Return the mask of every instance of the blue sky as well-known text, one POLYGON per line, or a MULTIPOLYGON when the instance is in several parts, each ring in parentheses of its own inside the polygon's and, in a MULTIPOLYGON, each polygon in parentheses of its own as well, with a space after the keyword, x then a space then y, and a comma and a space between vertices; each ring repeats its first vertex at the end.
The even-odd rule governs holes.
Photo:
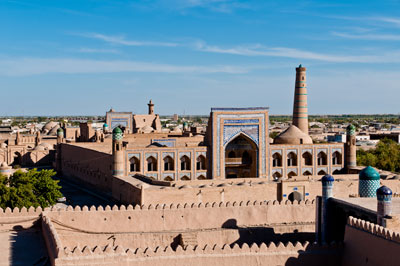
POLYGON ((288 114, 292 113, 295 67, 300 64, 307 66, 310 114, 376 113, 399 113, 400 83, 400 1, 278 1, 202 0, 140 0, 136 1, 100 0, 62 0, 54 1, 0 0, 0 89, 2 96, 0 115, 80 115, 103 114, 111 107, 119 111, 146 112, 148 99, 153 99, 157 114, 208 114, 211 107, 269 106, 271 114, 288 114))

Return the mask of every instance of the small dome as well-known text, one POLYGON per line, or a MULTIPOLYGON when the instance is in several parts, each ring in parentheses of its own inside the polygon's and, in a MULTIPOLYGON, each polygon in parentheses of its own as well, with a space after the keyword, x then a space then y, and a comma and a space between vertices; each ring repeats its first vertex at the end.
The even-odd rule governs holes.
POLYGON ((172 132, 176 133, 180 133, 183 131, 177 126, 173 128, 172 132))
POLYGON ((105 123, 103 124, 103 128, 105 128, 109 126, 107 125, 109 124, 105 123))
POLYGON ((313 142, 310 136, 309 136, 302 131, 297 127, 293 125, 290 126, 290 127, 277 136, 274 140, 274 144, 312 144, 313 142))
POLYGON ((7 148, 7 144, 5 143, 1 143, 0 146, 0 148, 7 148))
POLYGON ((51 135, 55 136, 57 133, 58 128, 60 128, 60 127, 58 124, 50 130, 47 134, 47 135, 51 135))
POLYGON ((61 127, 57 129, 57 133, 63 133, 64 131, 61 127))
POLYGON ((154 130, 151 126, 147 125, 143 127, 142 127, 140 131, 143 133, 150 133, 154 131, 154 130))
POLYGON ((368 166, 362 170, 359 174, 359 179, 362 180, 380 180, 380 175, 373 167, 369 166, 368 166))
POLYGON ((46 131, 45 130, 49 131, 53 128, 58 125, 58 123, 53 121, 51 121, 47 123, 43 126, 42 131, 46 131))
POLYGON ((392 195, 392 191, 389 187, 385 186, 381 186, 378 190, 377 188, 377 195, 380 196, 388 196, 392 195))
POLYGON ((41 145, 39 145, 35 147, 34 150, 35 151, 44 151, 45 149, 45 147, 41 145))
POLYGON ((334 180, 333 176, 332 176, 328 174, 324 176, 323 176, 321 180, 323 183, 330 182, 334 182, 334 180))
POLYGON ((120 133, 122 133, 122 131, 119 127, 115 127, 113 130, 114 135, 115 134, 120 133))
POLYGON ((113 130, 113 140, 121 140, 123 138, 123 134, 122 130, 118 127, 115 127, 113 130))

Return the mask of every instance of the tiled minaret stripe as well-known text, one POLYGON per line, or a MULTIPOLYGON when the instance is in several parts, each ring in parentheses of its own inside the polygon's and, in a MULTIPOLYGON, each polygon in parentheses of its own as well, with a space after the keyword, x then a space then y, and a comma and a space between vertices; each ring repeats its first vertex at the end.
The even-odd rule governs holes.
POLYGON ((301 65, 296 69, 295 92, 294 97, 293 120, 293 124, 301 130, 308 135, 308 108, 307 103, 306 72, 306 68, 301 65))

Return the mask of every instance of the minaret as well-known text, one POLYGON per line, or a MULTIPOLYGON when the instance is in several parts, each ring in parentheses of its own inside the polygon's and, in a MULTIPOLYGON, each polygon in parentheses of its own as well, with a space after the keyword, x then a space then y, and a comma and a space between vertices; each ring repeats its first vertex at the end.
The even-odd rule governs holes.
POLYGON ((112 140, 112 153, 113 159, 112 174, 116 176, 124 176, 124 149, 123 140, 123 134, 122 130, 118 127, 115 127, 113 131, 112 140))
POLYGON ((345 166, 347 173, 350 173, 350 169, 351 167, 355 167, 357 165, 356 150, 356 138, 355 133, 356 129, 355 126, 350 124, 346 129, 346 134, 345 155, 345 166))
POLYGON ((296 68, 296 72, 295 91, 294 97, 293 120, 293 124, 301 130, 308 135, 308 114, 307 99, 306 76, 306 68, 300 64, 298 68, 296 68))
POLYGON ((152 100, 150 100, 148 104, 148 114, 150 115, 154 114, 154 103, 153 105, 152 100))

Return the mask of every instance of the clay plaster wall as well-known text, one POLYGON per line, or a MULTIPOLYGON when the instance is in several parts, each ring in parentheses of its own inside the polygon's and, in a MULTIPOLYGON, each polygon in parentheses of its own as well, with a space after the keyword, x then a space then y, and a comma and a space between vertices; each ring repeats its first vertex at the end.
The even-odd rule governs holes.
POLYGON ((86 246, 82 248, 77 247, 72 250, 68 249, 64 250, 63 256, 56 260, 56 265, 91 265, 95 264, 114 265, 140 265, 163 266, 167 265, 171 266, 186 265, 220 265, 224 266, 259 265, 325 265, 327 266, 340 265, 340 254, 342 249, 342 245, 320 246, 308 243, 302 244, 298 242, 294 244, 290 242, 285 245, 281 242, 276 244, 272 242, 268 246, 264 243, 259 245, 254 244, 249 247, 246 243, 241 246, 236 244, 232 248, 228 245, 188 246, 184 249, 179 246, 175 252, 169 247, 162 247, 131 250, 120 246, 114 247, 108 246, 104 248, 86 246))
POLYGON ((225 224, 234 222, 239 227, 265 225, 303 223, 311 223, 315 222, 315 206, 314 201, 303 201, 298 203, 270 201, 254 202, 249 201, 247 202, 238 202, 195 204, 176 205, 138 206, 134 208, 131 205, 127 208, 122 205, 118 211, 117 205, 111 209, 108 205, 104 210, 101 206, 96 209, 93 205, 90 209, 85 206, 81 209, 78 205, 74 210, 70 207, 46 213, 52 220, 55 223, 92 232, 148 232, 178 230, 196 230, 220 228, 225 224))
POLYGON ((348 224, 346 225, 344 243, 345 247, 343 255, 343 266, 364 265, 384 265, 388 266, 393 265, 399 265, 400 257, 400 233, 392 231, 375 224, 351 217, 349 217, 348 224))
POLYGON ((66 144, 62 143, 61 146, 62 169, 63 175, 69 178, 86 183, 96 188, 106 192, 111 191, 112 183, 111 167, 112 163, 112 155, 94 150, 74 145, 66 144))

